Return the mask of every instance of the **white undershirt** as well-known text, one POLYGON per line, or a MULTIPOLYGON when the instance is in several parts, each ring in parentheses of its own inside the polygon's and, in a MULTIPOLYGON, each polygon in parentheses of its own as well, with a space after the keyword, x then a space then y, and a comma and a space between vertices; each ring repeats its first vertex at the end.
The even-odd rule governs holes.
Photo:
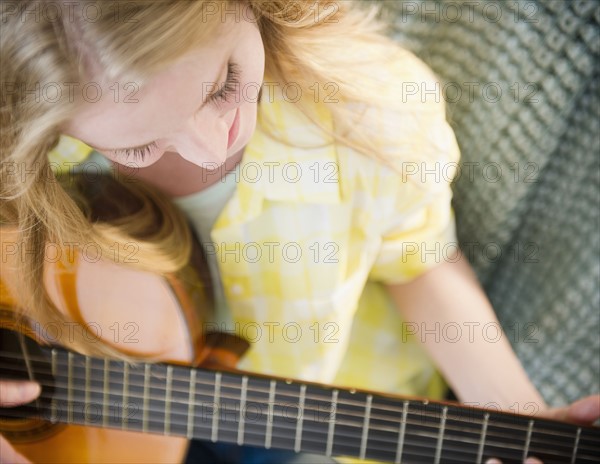
POLYGON ((210 233, 214 224, 228 201, 232 196, 236 188, 240 164, 238 163, 234 169, 226 174, 222 179, 203 190, 192 194, 172 199, 175 204, 186 214, 204 249, 208 247, 209 253, 205 253, 213 284, 215 303, 215 322, 224 329, 223 325, 232 328, 233 324, 228 305, 226 300, 220 275, 215 250, 217 243, 213 245, 210 233))

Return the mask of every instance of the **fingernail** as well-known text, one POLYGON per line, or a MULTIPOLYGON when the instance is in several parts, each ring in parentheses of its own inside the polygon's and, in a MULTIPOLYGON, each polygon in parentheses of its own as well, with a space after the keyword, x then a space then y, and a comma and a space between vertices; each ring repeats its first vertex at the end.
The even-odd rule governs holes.
POLYGON ((486 459, 485 464, 502 464, 502 461, 498 460, 500 459, 493 458, 491 458, 487 460, 486 459))
POLYGON ((33 398, 37 397, 41 393, 41 389, 39 384, 32 382, 25 382, 20 387, 20 393, 23 398, 33 398))
POLYGON ((569 417, 574 420, 587 422, 588 421, 593 421, 597 419, 600 412, 600 402, 598 397, 587 397, 577 401, 570 406, 569 411, 569 417))
POLYGON ((525 460, 524 464, 544 464, 539 459, 532 457, 530 457, 525 460))

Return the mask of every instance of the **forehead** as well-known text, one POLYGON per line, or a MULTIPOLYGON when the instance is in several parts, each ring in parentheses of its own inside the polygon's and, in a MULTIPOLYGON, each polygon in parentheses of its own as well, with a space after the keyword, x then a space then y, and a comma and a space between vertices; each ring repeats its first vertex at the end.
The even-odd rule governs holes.
POLYGON ((76 114, 64 128, 64 132, 82 140, 93 146, 138 146, 153 140, 159 135, 175 130, 180 122, 183 114, 191 114, 200 104, 208 86, 218 80, 220 71, 226 63, 232 34, 221 34, 209 45, 198 49, 147 81, 142 86, 139 82, 119 80, 108 82, 93 79, 79 86, 82 103, 76 114))

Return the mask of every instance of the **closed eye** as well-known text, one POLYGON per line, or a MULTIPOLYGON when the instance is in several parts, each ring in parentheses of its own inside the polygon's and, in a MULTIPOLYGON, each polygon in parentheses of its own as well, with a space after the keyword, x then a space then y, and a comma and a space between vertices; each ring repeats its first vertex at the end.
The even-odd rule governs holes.
POLYGON ((126 159, 132 158, 137 161, 144 161, 145 157, 150 155, 154 149, 158 146, 156 142, 152 142, 151 144, 145 146, 132 148, 121 150, 113 150, 113 152, 116 156, 123 157, 126 159))
POLYGON ((240 67, 237 63, 233 62, 228 62, 228 68, 227 77, 224 85, 208 99, 211 101, 219 101, 223 102, 227 101, 227 97, 231 95, 238 89, 240 82, 239 77, 241 73, 240 67))
MULTIPOLYGON (((219 90, 212 94, 206 101, 218 103, 227 101, 228 97, 235 93, 239 89, 241 71, 240 67, 237 63, 229 61, 226 80, 219 90)), ((115 155, 127 159, 132 158, 137 161, 144 161, 146 156, 150 156, 157 147, 158 146, 156 142, 151 142, 153 143, 143 146, 132 148, 116 150, 111 150, 115 155)))

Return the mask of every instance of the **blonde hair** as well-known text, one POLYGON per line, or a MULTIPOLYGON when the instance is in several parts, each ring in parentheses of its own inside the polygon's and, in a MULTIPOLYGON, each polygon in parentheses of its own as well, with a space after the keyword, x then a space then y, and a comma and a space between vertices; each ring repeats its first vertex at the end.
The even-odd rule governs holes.
MULTIPOLYGON (((181 269, 190 259, 190 238, 185 221, 166 200, 159 202, 169 220, 164 228, 147 237, 140 233, 140 215, 134 215, 115 223, 92 223, 86 215, 84 206, 77 203, 56 180, 49 165, 48 152, 58 144, 61 126, 74 116, 78 102, 67 102, 65 95, 58 99, 31 98, 31 91, 52 83, 80 83, 90 66, 99 66, 107 79, 131 79, 142 83, 212 38, 221 22, 220 10, 241 4, 237 1, 128 1, 124 2, 78 2, 82 9, 99 3, 103 14, 82 27, 63 3, 61 15, 37 14, 31 11, 45 6, 41 1, 2 2, 0 132, 1 167, 0 216, 2 223, 18 227, 20 245, 31 251, 18 265, 20 299, 29 316, 41 322, 66 320, 49 299, 42 282, 46 243, 97 243, 103 256, 113 256, 109 249, 117 243, 121 246, 134 239, 139 243, 138 263, 126 265, 163 274, 181 269), (125 20, 126 14, 135 19, 135 24, 125 20)), ((337 125, 330 138, 371 156, 378 156, 368 132, 355 124, 360 115, 356 108, 390 104, 374 72, 394 51, 394 43, 383 34, 385 26, 377 20, 378 8, 373 5, 360 7, 358 2, 262 0, 246 0, 255 15, 265 48, 267 75, 283 84, 294 82, 309 96, 314 83, 335 83, 339 101, 356 103, 352 111, 344 105, 329 106, 337 125)), ((107 352, 103 346, 88 347, 81 337, 70 344, 80 351, 107 352)), ((303 99, 298 106, 318 125, 311 112, 310 103, 303 99)))

